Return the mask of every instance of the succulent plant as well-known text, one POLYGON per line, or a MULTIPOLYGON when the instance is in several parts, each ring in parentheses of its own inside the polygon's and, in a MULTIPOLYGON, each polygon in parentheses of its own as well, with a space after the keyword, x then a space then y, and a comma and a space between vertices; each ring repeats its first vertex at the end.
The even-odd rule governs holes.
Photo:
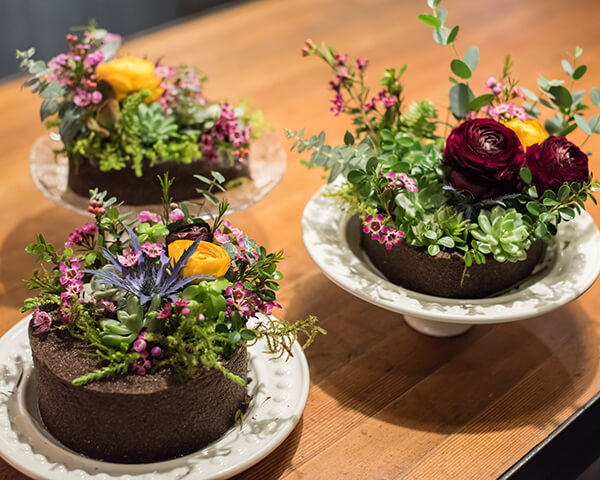
POLYGON ((141 138, 143 143, 152 144, 161 141, 166 141, 177 132, 178 128, 174 117, 169 115, 164 114, 159 104, 154 103, 149 106, 143 103, 138 106, 136 118, 141 138))
POLYGON ((491 211, 483 210, 479 214, 477 223, 470 232, 473 237, 472 246, 483 254, 490 255, 499 262, 517 262, 525 259, 527 249, 531 246, 530 235, 530 227, 526 224, 522 215, 513 208, 507 209, 496 205, 491 211))
POLYGON ((157 293, 152 299, 145 313, 144 308, 141 304, 139 298, 134 295, 129 295, 125 303, 125 308, 117 311, 117 319, 106 318, 99 321, 100 325, 103 330, 101 336, 103 343, 109 346, 126 350, 128 345, 136 339, 143 328, 151 332, 155 332, 161 330, 165 322, 157 317, 161 306, 161 297, 157 293))

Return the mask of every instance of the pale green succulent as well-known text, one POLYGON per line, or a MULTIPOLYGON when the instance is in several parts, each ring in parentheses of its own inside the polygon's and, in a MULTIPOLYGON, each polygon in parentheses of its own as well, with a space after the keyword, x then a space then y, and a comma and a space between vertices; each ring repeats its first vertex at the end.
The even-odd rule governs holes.
POLYGON ((497 262, 517 262, 525 259, 527 249, 531 246, 530 235, 530 227, 524 221, 522 215, 513 208, 507 209, 497 206, 490 211, 482 210, 478 216, 477 223, 470 232, 474 239, 472 243, 473 248, 486 255, 492 255, 497 262))
POLYGON ((164 114, 159 104, 154 103, 149 106, 143 103, 139 105, 136 116, 136 121, 142 141, 147 144, 153 144, 159 141, 166 141, 177 132, 178 128, 173 116, 164 114))

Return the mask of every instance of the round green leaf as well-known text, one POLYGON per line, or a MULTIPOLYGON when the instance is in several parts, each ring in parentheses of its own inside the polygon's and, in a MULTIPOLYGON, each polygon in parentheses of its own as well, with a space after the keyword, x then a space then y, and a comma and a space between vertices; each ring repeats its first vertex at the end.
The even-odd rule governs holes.
POLYGON ((454 27, 453 27, 448 37, 446 41, 448 45, 449 44, 453 43, 456 39, 457 35, 459 31, 459 26, 457 25, 454 27))
POLYGON ((423 22, 423 23, 429 26, 436 28, 438 28, 442 26, 442 24, 441 20, 436 17, 432 15, 424 14, 422 14, 417 17, 423 22))
POLYGON ((582 65, 578 67, 577 67, 572 76, 574 78, 573 79, 577 80, 581 78, 585 74, 587 70, 587 66, 586 65, 582 65))
POLYGON ((454 59, 451 63, 451 69, 454 74, 459 77, 465 79, 469 79, 472 75, 471 71, 465 62, 458 59, 454 59))
POLYGON ((530 170, 526 167, 522 167, 520 170, 520 176, 523 181, 528 185, 530 185, 532 181, 532 175, 530 170))

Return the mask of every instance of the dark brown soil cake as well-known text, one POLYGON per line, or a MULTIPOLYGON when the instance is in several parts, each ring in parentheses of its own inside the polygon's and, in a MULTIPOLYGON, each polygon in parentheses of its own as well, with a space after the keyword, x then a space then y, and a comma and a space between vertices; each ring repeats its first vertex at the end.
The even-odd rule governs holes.
POLYGON ((463 273, 465 268, 464 257, 456 252, 448 253, 443 251, 434 257, 430 256, 424 248, 415 247, 403 242, 389 250, 377 241, 370 240, 369 235, 361 232, 361 245, 375 267, 393 283, 417 292, 440 297, 453 298, 482 298, 503 290, 515 284, 530 275, 545 251, 546 245, 543 241, 534 242, 528 251, 526 260, 513 263, 508 262, 500 263, 490 258, 486 258, 486 263, 480 265, 474 264, 468 268, 463 279, 463 273))
POLYGON ((227 158, 220 157, 215 163, 208 163, 204 161, 195 161, 189 164, 167 161, 150 167, 147 160, 142 167, 143 176, 137 177, 129 165, 120 170, 100 171, 98 160, 93 158, 77 160, 69 157, 69 164, 68 187, 77 194, 89 198, 89 189, 97 188, 101 191, 106 190, 109 196, 116 196, 120 201, 130 205, 140 205, 156 203, 161 197, 161 191, 157 176, 166 173, 175 180, 171 188, 171 197, 177 202, 198 197, 197 188, 207 186, 193 176, 200 175, 210 178, 210 171, 218 171, 229 181, 239 178, 250 178, 249 162, 247 158, 233 163, 227 158))
MULTIPOLYGON (((34 333, 30 326, 29 336, 34 362, 34 373, 37 377, 40 414, 47 428, 54 437, 69 448, 92 458, 119 463, 144 463, 160 461, 192 453, 220 437, 233 425, 235 414, 246 402, 246 388, 224 377, 222 373, 214 369, 203 371, 184 384, 172 373, 166 370, 144 376, 131 374, 105 381, 93 382, 85 386, 73 386, 71 380, 96 368, 96 362, 83 354, 83 344, 66 333, 34 333)), ((242 378, 247 379, 247 352, 244 348, 224 366, 242 378)))

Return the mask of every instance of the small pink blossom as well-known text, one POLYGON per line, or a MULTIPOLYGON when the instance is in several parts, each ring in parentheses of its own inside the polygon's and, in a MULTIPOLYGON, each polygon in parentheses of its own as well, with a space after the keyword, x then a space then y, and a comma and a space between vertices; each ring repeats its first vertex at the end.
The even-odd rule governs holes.
POLYGON ((157 64, 154 70, 155 75, 160 77, 163 78, 167 78, 173 75, 174 71, 173 67, 161 64, 157 64))
POLYGON ((402 240, 403 235, 404 237, 404 232, 402 231, 391 228, 389 228, 385 235, 381 240, 381 243, 384 244, 386 249, 389 250, 394 246, 399 245, 402 240))
POLYGON ((377 214, 376 216, 370 215, 366 217, 363 223, 363 232, 367 234, 371 234, 371 240, 379 240, 382 234, 386 232, 388 228, 383 225, 384 219, 382 214, 377 214))
POLYGON ((154 346, 151 351, 151 355, 154 357, 158 357, 162 354, 162 350, 160 346, 154 346))
POLYGON ((190 313, 190 309, 186 307, 184 307, 181 311, 182 314, 185 315, 186 315, 190 313))
POLYGON ((37 329, 38 332, 45 332, 50 330, 52 324, 52 320, 50 315, 46 312, 40 310, 38 305, 36 303, 36 308, 32 316, 32 323, 33 327, 37 329))
POLYGON ((118 256, 118 261, 125 267, 130 267, 136 264, 141 256, 142 255, 141 251, 136 253, 132 251, 130 251, 126 253, 118 256))
POLYGON ((144 210, 145 211, 141 211, 138 215, 138 220, 143 223, 152 223, 156 224, 161 222, 161 216, 152 212, 144 210))
POLYGON ((164 305, 164 306, 160 311, 156 317, 160 319, 164 319, 169 318, 172 312, 172 308, 171 303, 168 303, 164 305))
POLYGON ((102 100, 103 97, 101 92, 97 91, 93 91, 91 95, 91 102, 94 104, 99 104, 102 100))
POLYGON ((366 59, 357 59, 356 61, 356 65, 358 69, 358 70, 363 72, 365 71, 369 64, 369 60, 365 58, 366 59))
POLYGON ((172 222, 176 222, 185 218, 185 214, 180 208, 176 208, 170 212, 170 218, 172 222))
POLYGON ((178 308, 182 308, 186 306, 190 303, 189 299, 185 298, 177 298, 175 302, 175 306, 178 308))
POLYGON ((161 256, 165 251, 162 245, 157 243, 153 243, 145 242, 147 243, 142 244, 141 248, 144 253, 148 256, 152 258, 155 258, 161 256))

